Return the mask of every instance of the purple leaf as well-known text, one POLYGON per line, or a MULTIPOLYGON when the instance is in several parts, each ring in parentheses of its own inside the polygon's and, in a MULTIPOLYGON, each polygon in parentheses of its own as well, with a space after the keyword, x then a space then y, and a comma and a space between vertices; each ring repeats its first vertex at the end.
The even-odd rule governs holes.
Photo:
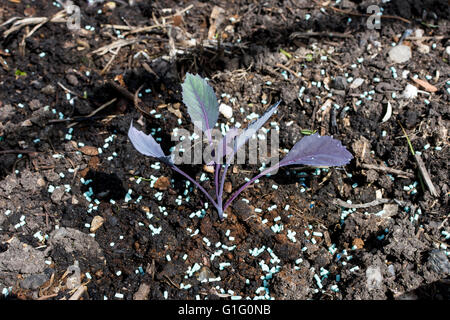
POLYGON ((182 90, 183 102, 187 107, 188 112, 194 125, 203 131, 207 132, 214 127, 217 121, 219 113, 218 101, 213 89, 201 76, 188 73, 186 73, 185 80, 182 85, 182 90))
POLYGON ((247 127, 240 135, 236 137, 235 144, 235 151, 239 150, 264 124, 271 116, 277 109, 281 101, 280 101, 275 104, 266 110, 264 114, 256 120, 250 123, 247 127))
POLYGON ((304 137, 294 145, 285 158, 280 161, 279 165, 280 167, 294 164, 300 164, 312 166, 341 166, 349 163, 353 157, 349 151, 345 148, 339 140, 336 140, 329 136, 321 136, 316 133, 312 135, 304 137))
POLYGON ((234 138, 239 135, 239 129, 234 127, 230 128, 228 132, 222 137, 215 147, 212 154, 213 160, 212 160, 206 163, 209 166, 216 164, 221 162, 220 161, 224 156, 226 157, 233 153, 234 150, 233 147, 234 138))
POLYGON ((234 141, 235 137, 239 135, 239 129, 237 128, 231 128, 221 140, 218 144, 216 152, 215 151, 216 157, 216 162, 219 163, 219 160, 223 158, 221 157, 228 156, 233 153, 233 146, 232 142, 234 141))
POLYGON ((171 163, 171 160, 164 153, 160 145, 155 140, 151 135, 152 134, 147 135, 141 131, 138 130, 134 127, 132 121, 128 133, 129 138, 136 150, 145 155, 152 157, 157 158, 165 162, 171 163))

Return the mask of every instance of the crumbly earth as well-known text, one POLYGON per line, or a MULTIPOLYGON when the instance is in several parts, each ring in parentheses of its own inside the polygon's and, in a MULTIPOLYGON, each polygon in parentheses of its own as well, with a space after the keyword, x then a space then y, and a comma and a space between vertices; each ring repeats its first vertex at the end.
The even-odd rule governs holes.
MULTIPOLYGON (((450 252, 448 140, 450 87, 448 10, 446 1, 325 1, 322 8, 319 1, 91 1, 72 1, 80 10, 80 29, 68 30, 66 13, 61 13, 62 21, 53 17, 64 9, 54 1, 6 0, 0 9, 0 197, 0 296, 9 299, 363 299, 449 299, 450 252), (268 106, 281 99, 279 110, 264 127, 279 131, 281 153, 290 148, 309 130, 340 139, 355 157, 345 168, 287 168, 254 184, 237 198, 222 222, 200 192, 163 164, 137 153, 126 136, 131 120, 146 132, 152 132, 167 152, 174 143, 170 138, 174 128, 193 129, 181 96, 181 84, 187 71, 207 77, 221 102, 232 107, 232 120, 221 116, 218 123, 246 126, 254 114, 261 115, 268 106), (411 50, 411 57, 401 64, 390 60, 389 51, 408 28, 414 32, 402 42, 411 50), (403 125, 413 148, 420 156, 437 192, 431 193, 401 129, 403 125), (368 28, 368 6, 375 4, 383 9, 379 29, 368 28), (403 93, 408 83, 421 90, 409 99, 403 93), (25 19, 44 16, 42 26, 25 19), (348 203, 368 205, 353 208, 348 203)), ((235 165, 227 178, 235 189, 258 172, 259 165, 235 165)), ((213 193, 212 176, 199 165, 182 167, 213 193)))

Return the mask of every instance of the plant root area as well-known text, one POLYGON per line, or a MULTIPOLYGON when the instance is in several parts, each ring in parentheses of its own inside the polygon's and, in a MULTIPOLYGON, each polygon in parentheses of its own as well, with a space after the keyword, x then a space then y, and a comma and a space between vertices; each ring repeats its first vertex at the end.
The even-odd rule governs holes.
MULTIPOLYGON (((382 9, 378 29, 370 25, 377 18, 367 13, 368 1, 132 1, 73 1, 74 11, 56 1, 3 0, 0 13, 0 299, 100 300, 227 299, 328 300, 449 299, 450 249, 448 143, 450 86, 448 4, 444 1, 369 1, 382 9), (174 128, 194 131, 181 95, 181 84, 187 72, 205 76, 228 112, 219 115, 219 128, 245 127, 278 100, 282 100, 277 112, 264 127, 278 132, 281 157, 304 135, 316 132, 339 139, 355 157, 348 166, 334 168, 287 167, 273 175, 262 178, 246 190, 230 206, 223 221, 201 192, 164 164, 136 152, 126 135, 131 122, 159 141, 167 155, 174 142, 174 128), (408 28, 413 32, 401 38, 408 28)), ((262 164, 235 165, 228 171, 225 198, 261 170, 262 164)), ((214 176, 202 164, 181 166, 214 195, 214 176)))

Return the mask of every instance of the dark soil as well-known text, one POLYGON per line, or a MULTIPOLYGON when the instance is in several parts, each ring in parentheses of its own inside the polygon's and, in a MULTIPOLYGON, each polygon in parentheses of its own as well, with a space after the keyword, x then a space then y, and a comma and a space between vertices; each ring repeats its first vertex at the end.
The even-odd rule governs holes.
MULTIPOLYGON (((9 299, 235 299, 449 299, 450 250, 448 143, 450 85, 448 4, 444 1, 331 1, 323 8, 313 1, 100 1, 88 7, 87 1, 75 0, 81 11, 81 30, 72 33, 63 22, 47 22, 28 35, 37 24, 30 24, 8 33, 15 21, 0 26, 0 292, 9 299), (316 130, 322 135, 335 135, 356 157, 344 168, 289 168, 256 183, 237 198, 222 222, 211 205, 205 208, 205 196, 168 167, 136 152, 126 136, 132 119, 147 132, 155 131, 166 153, 174 143, 170 139, 173 128, 193 129, 181 96, 181 84, 187 71, 208 77, 220 101, 233 107, 233 120, 247 126, 250 113, 261 114, 272 103, 283 100, 278 112, 265 127, 280 128, 280 150, 289 149, 302 137, 302 130, 316 130), (407 29, 423 29, 423 39, 408 38, 402 43, 410 47, 413 55, 405 64, 388 61, 388 52, 407 29), (431 194, 401 129, 403 125, 415 151, 419 152, 438 195, 431 194), (366 10, 372 3, 384 8, 380 29, 368 29, 366 10), (402 95, 407 84, 414 84, 413 75, 438 89, 421 88, 416 98, 408 99, 402 95), (335 199, 361 204, 382 198, 391 201, 360 209, 342 208, 335 199), (121 39, 131 40, 117 52, 115 48, 101 52, 95 50, 121 39), (118 26, 138 28, 159 23, 160 27, 129 34, 118 26), (162 176, 169 178, 167 188, 156 188, 153 181, 162 176), (209 19, 215 5, 223 9, 216 20, 209 19), (392 116, 382 123, 388 101, 392 106, 392 116), (382 171, 366 165, 401 170, 403 174, 382 171), (103 223, 97 230, 90 230, 94 219, 103 223), (358 88, 352 87, 356 78, 365 80, 358 88), (91 113, 115 98, 113 102, 90 117, 91 113), (133 95, 139 90, 140 103, 136 106, 133 95), (220 41, 207 38, 210 30, 220 41)), ((63 9, 52 1, 4 0, 0 9, 0 24, 12 18, 52 17, 63 9)), ((257 173, 260 165, 236 165, 227 178, 235 188, 257 173)), ((204 172, 210 179, 201 184, 210 191, 213 177, 199 166, 184 166, 198 180, 204 172)), ((220 115, 219 122, 234 124, 220 115)))

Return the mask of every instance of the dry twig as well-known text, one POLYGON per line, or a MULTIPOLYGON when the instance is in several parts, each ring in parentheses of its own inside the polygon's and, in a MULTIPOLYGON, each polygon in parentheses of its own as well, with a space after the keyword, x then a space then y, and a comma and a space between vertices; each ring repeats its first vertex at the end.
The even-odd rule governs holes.
POLYGON ((392 201, 391 199, 377 199, 373 201, 367 203, 357 204, 351 204, 344 201, 340 199, 337 198, 332 201, 334 203, 332 204, 338 205, 345 208, 354 208, 358 209, 363 208, 367 208, 372 207, 377 205, 382 204, 388 203, 392 201))
POLYGON ((434 197, 438 197, 439 195, 437 191, 434 186, 434 185, 426 168, 424 163, 419 154, 415 153, 414 156, 419 168, 420 173, 424 179, 427 186, 430 192, 434 197))
POLYGON ((299 38, 321 37, 340 38, 349 38, 354 37, 352 36, 354 35, 345 33, 329 32, 293 32, 289 37, 290 39, 299 38))
POLYGON ((45 17, 32 17, 20 19, 19 17, 14 17, 10 19, 1 25, 0 26, 1 27, 8 24, 13 23, 10 28, 3 33, 5 38, 14 32, 19 30, 24 27, 30 25, 36 25, 33 29, 26 34, 25 38, 28 38, 30 36, 43 25, 48 22, 59 23, 63 23, 67 22, 66 14, 66 10, 61 10, 52 17, 51 18, 45 17))
POLYGON ((80 285, 75 292, 68 300, 79 300, 82 295, 86 290, 87 292, 87 287, 84 285, 80 285))
POLYGON ((394 169, 389 167, 373 165, 369 164, 361 164, 361 167, 365 169, 371 169, 395 174, 396 175, 405 177, 409 178, 413 178, 416 176, 412 173, 407 172, 400 170, 394 169))
POLYGON ((296 72, 289 68, 279 63, 277 63, 276 66, 277 67, 281 68, 289 72, 297 78, 301 78, 300 77, 296 72))
MULTIPOLYGON (((107 107, 113 103, 117 100, 117 98, 113 98, 113 99, 109 101, 102 105, 98 108, 85 117, 80 118, 82 119, 87 119, 91 118, 97 113, 107 107)), ((75 122, 67 126, 67 128, 70 128, 78 124, 78 122, 75 122)), ((70 119, 73 121, 77 121, 77 119, 70 119)))
MULTIPOLYGON (((343 10, 338 8, 332 7, 328 7, 331 9, 336 12, 344 14, 356 16, 367 17, 371 16, 371 14, 363 14, 355 12, 343 10)), ((398 16, 386 15, 381 15, 380 18, 385 19, 394 19, 402 21, 409 24, 412 22, 404 18, 398 16)))
MULTIPOLYGON (((127 46, 138 42, 142 40, 140 39, 119 39, 109 44, 99 48, 91 52, 91 54, 96 54, 100 56, 101 56, 109 52, 114 49, 119 49, 125 46, 127 46)), ((112 52, 113 54, 116 52, 112 52)))

